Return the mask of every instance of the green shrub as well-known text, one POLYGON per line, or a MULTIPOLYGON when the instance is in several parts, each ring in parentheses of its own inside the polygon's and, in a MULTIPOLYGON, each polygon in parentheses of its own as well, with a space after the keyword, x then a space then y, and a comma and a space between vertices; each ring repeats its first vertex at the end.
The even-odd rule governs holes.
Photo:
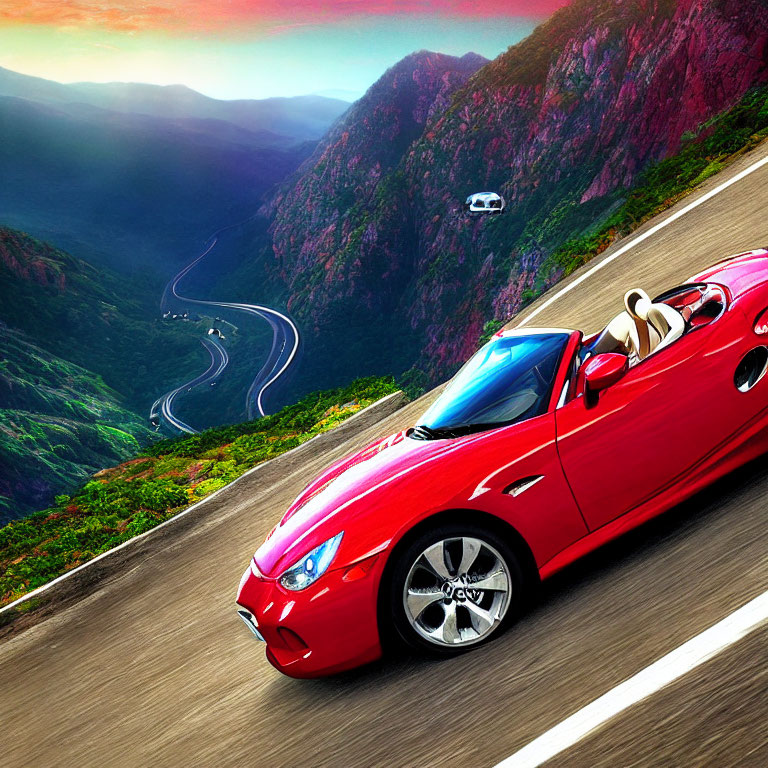
POLYGON ((188 499, 186 491, 179 485, 169 480, 162 480, 158 479, 142 483, 138 495, 138 499, 141 506, 153 511, 161 511, 180 506, 186 503, 188 499))
POLYGON ((176 510, 221 488, 256 464, 278 455, 342 421, 352 413, 396 389, 393 379, 369 377, 355 381, 349 386, 312 394, 272 415, 252 422, 215 429, 196 435, 159 442, 142 455, 142 461, 134 461, 99 474, 87 482, 75 494, 56 496, 54 508, 38 512, 0 528, 0 603, 10 601, 77 565, 133 537, 151 529, 174 514, 176 510))
POLYGON ((139 535, 155 527, 159 523, 165 519, 156 512, 148 510, 141 510, 131 520, 125 530, 125 532, 128 538, 139 535))
POLYGON ((628 234, 645 221, 671 205, 704 181, 721 170, 736 155, 751 148, 768 135, 768 85, 749 90, 736 106, 701 125, 696 132, 682 135, 680 149, 677 154, 652 165, 641 175, 622 206, 604 221, 597 231, 567 241, 552 254, 542 267, 543 272, 557 269, 569 274, 610 245, 616 237, 628 234))
POLYGON ((194 497, 197 499, 201 499, 227 485, 228 481, 223 478, 215 477, 217 478, 211 478, 202 482, 194 488, 194 497))
POLYGON ((505 324, 503 320, 490 320, 484 324, 483 330, 478 341, 478 346, 481 346, 489 341, 505 324))

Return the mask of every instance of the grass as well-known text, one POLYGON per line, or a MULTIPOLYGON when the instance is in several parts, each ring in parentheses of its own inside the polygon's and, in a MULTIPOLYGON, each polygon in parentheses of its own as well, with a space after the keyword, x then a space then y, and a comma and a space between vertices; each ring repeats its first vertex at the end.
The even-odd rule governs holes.
POLYGON ((392 378, 369 377, 357 380, 348 386, 311 394, 273 415, 247 423, 212 429, 196 435, 158 442, 131 460, 96 474, 74 494, 57 496, 54 506, 0 528, 0 605, 8 603, 73 568, 133 537, 146 532, 183 509, 226 485, 254 466, 275 457, 332 428, 363 408, 397 389, 392 378))
POLYGON ((703 124, 695 131, 684 135, 682 147, 678 153, 651 166, 642 174, 622 205, 593 232, 568 240, 555 251, 544 264, 541 273, 546 275, 555 268, 567 275, 600 253, 619 237, 629 234, 646 221, 669 207, 742 154, 756 146, 768 136, 768 85, 749 91, 737 105, 703 124))

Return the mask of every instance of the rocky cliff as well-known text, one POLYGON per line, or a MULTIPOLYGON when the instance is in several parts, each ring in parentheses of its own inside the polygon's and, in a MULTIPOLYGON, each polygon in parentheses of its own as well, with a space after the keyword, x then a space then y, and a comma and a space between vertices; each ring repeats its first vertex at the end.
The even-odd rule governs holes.
POLYGON ((423 51, 409 56, 388 71, 339 120, 290 184, 285 186, 270 208, 275 220, 271 229, 274 258, 273 268, 291 292, 287 308, 305 319, 311 314, 319 331, 332 312, 336 320, 355 314, 358 308, 393 310, 411 276, 413 232, 405 191, 397 172, 409 147, 422 135, 426 124, 446 111, 453 93, 487 60, 472 53, 458 58, 423 51), (378 228, 386 230, 387 238, 378 237, 378 228))
POLYGON ((768 5, 760 0, 574 0, 526 39, 483 67, 475 56, 457 60, 432 54, 415 54, 394 67, 346 114, 274 201, 265 267, 310 337, 308 350, 334 360, 333 370, 354 369, 366 349, 365 364, 393 365, 386 352, 395 349, 404 369, 414 362, 434 378, 447 374, 472 351, 486 320, 507 317, 518 310, 536 281, 553 281, 559 274, 536 275, 542 260, 565 239, 583 233, 609 214, 644 167, 676 151, 686 134, 738 100, 750 86, 768 81, 768 5), (500 191, 507 200, 508 214, 491 219, 470 219, 461 213, 460 203, 468 193, 485 189, 500 191))

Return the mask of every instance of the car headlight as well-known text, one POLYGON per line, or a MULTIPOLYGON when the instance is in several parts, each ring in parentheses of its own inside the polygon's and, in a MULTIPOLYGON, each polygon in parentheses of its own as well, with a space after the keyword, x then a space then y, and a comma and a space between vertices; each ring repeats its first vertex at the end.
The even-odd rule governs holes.
POLYGON ((293 591, 303 590, 316 581, 329 567, 338 549, 343 535, 343 531, 315 548, 280 576, 279 581, 284 588, 293 591))

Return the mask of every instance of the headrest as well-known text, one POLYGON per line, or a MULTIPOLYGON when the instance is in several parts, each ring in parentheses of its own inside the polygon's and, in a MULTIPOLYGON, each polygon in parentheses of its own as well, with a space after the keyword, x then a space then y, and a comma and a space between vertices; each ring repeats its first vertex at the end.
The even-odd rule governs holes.
POLYGON ((624 295, 624 302, 627 312, 635 319, 639 319, 647 321, 649 311, 651 307, 651 300, 647 293, 641 289, 632 289, 624 295))

